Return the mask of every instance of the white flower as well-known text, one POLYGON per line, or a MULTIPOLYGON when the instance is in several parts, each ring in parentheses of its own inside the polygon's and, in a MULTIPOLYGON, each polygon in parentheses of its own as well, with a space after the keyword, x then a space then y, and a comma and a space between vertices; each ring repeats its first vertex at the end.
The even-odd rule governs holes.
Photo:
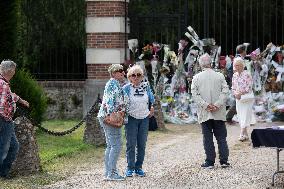
POLYGON ((164 44, 164 62, 166 62, 169 56, 169 54, 170 46, 168 44, 164 44))
POLYGON ((135 53, 138 46, 138 39, 129 39, 128 42, 128 46, 130 50, 134 53, 135 53))

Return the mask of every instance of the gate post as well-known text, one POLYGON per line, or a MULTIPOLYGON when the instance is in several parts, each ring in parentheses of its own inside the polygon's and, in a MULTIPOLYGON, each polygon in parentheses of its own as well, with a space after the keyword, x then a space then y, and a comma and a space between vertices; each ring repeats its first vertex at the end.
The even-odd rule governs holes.
MULTIPOLYGON (((87 15, 86 20, 86 26, 87 42, 86 53, 87 75, 87 80, 86 80, 83 98, 83 115, 86 115, 87 112, 94 103, 98 94, 103 94, 104 87, 109 78, 109 73, 106 71, 111 64, 119 64, 124 63, 125 58, 127 41, 129 29, 125 17, 127 12, 129 0, 86 0, 87 15)), ((101 132, 98 127, 97 132, 101 132)))

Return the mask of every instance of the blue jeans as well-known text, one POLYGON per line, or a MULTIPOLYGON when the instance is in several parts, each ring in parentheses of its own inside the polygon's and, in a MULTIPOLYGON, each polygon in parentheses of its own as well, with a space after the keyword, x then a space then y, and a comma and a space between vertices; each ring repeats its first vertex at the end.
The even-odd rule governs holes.
POLYGON ((213 139, 213 133, 215 137, 218 145, 219 156, 220 162, 226 162, 228 161, 229 151, 226 139, 227 135, 227 132, 226 127, 224 121, 211 119, 201 123, 203 136, 203 141, 206 157, 206 161, 210 163, 215 163, 216 154, 213 139))
POLYGON ((6 121, 2 118, 0 118, 0 176, 7 176, 11 168, 13 162, 16 158, 19 148, 19 144, 16 137, 14 129, 14 125, 12 121, 6 121))
POLYGON ((126 138, 126 144, 127 150, 126 148, 127 157, 128 169, 132 170, 142 168, 143 160, 144 162, 146 144, 148 133, 149 122, 149 118, 148 117, 143 119, 135 119, 134 117, 128 116, 128 122, 125 126, 126 138), (135 160, 135 156, 136 148, 137 146, 136 163, 135 160))
POLYGON ((107 146, 105 152, 105 175, 106 177, 111 175, 113 173, 117 172, 117 166, 116 168, 117 163, 121 150, 122 147, 121 128, 117 128, 107 125, 103 122, 103 118, 99 117, 101 118, 98 118, 101 126, 103 129, 105 134, 106 142, 107 146))

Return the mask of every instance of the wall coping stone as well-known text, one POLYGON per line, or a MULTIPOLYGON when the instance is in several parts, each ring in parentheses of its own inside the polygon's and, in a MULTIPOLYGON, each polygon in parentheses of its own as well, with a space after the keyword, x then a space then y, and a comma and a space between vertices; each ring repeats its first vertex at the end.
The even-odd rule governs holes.
POLYGON ((43 87, 56 87, 60 88, 69 87, 77 87, 84 88, 85 84, 85 81, 36 81, 43 87))

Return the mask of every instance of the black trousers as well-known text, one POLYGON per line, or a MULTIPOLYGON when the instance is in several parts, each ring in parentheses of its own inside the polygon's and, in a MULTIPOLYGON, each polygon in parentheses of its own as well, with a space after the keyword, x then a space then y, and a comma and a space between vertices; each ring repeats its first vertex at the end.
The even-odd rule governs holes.
POLYGON ((226 127, 224 121, 211 119, 202 123, 201 122, 203 137, 203 143, 206 156, 206 161, 211 163, 215 163, 216 154, 215 149, 213 138, 213 133, 217 141, 218 146, 219 156, 220 162, 226 162, 228 161, 229 151, 226 139, 227 135, 227 132, 226 127))

